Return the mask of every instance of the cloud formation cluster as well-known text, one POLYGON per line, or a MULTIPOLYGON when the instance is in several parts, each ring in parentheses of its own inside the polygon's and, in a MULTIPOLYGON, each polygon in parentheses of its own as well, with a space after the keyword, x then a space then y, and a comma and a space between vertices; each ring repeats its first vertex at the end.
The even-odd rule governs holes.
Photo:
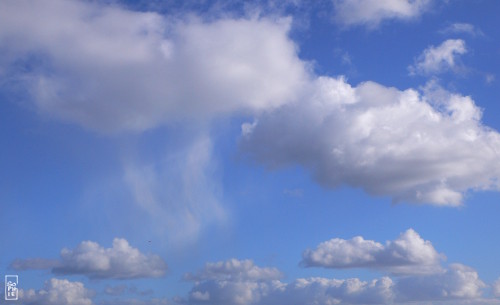
POLYGON ((344 268, 371 268, 385 270, 395 274, 417 274, 436 273, 442 270, 440 265, 443 258, 434 248, 430 242, 422 239, 418 233, 411 229, 403 233, 395 241, 389 241, 384 245, 378 242, 371 240, 365 240, 361 235, 348 240, 337 238, 326 241, 317 246, 314 250, 308 249, 303 254, 302 265, 307 267, 344 268))
MULTIPOLYGON (((461 205, 465 194, 471 190, 498 190, 500 135, 481 123, 481 111, 470 97, 441 90, 396 89, 369 81, 352 86, 343 77, 315 76, 298 54, 298 48, 288 35, 291 24, 290 18, 255 17, 222 18, 175 17, 127 10, 118 6, 76 1, 38 1, 34 3, 21 0, 1 2, 0 7, 0 34, 3 56, 0 62, 3 81, 15 82, 29 93, 39 112, 101 132, 140 131, 166 124, 225 116, 250 115, 255 117, 255 122, 242 125, 241 151, 271 168, 298 164, 307 169, 316 181, 330 189, 344 184, 361 188, 371 194, 389 196, 396 202, 401 201, 453 206, 461 205)), ((334 1, 337 14, 348 24, 377 24, 387 18, 413 18, 423 13, 432 3, 424 0, 373 1, 369 0, 343 1, 334 1)), ((160 198, 164 195, 155 191, 155 170, 132 164, 126 166, 125 180, 130 185, 137 203, 144 207, 167 206, 168 213, 177 206, 160 198)), ((467 51, 463 40, 448 40, 439 46, 426 49, 412 67, 415 73, 434 73, 456 68, 456 57, 467 51)), ((214 199, 206 208, 200 202, 188 203, 182 213, 189 215, 200 206, 202 211, 221 206, 211 191, 202 193, 214 199)), ((192 237, 203 223, 197 215, 193 215, 192 237)), ((197 174, 203 185, 205 171, 197 174)), ((179 195, 181 207, 187 197, 179 195)), ((220 219, 216 214, 208 219, 220 219)))
POLYGON ((385 244, 367 240, 360 236, 347 240, 337 238, 320 244, 315 250, 306 250, 303 254, 302 265, 308 267, 323 267, 336 269, 351 268, 375 268, 393 274, 369 281, 364 281, 358 278, 342 279, 334 279, 318 277, 296 279, 288 283, 281 281, 281 275, 277 269, 268 267, 259 267, 249 260, 241 261, 234 259, 223 262, 209 263, 195 275, 187 274, 184 279, 193 281, 194 285, 185 304, 225 304, 229 305, 258 304, 290 304, 294 305, 311 304, 410 304, 417 302, 431 302, 428 304, 459 304, 470 302, 480 304, 487 303, 487 299, 482 299, 483 290, 486 286, 481 280, 475 270, 461 264, 451 264, 445 268, 441 266, 442 255, 438 254, 430 242, 422 239, 416 231, 409 229, 401 234, 398 238, 385 244))
POLYGON ((70 249, 64 248, 61 252, 61 256, 60 260, 49 260, 37 259, 17 260, 12 263, 11 267, 19 270, 52 268, 52 273, 60 275, 71 275, 78 274, 87 276, 93 279, 127 279, 155 277, 161 277, 165 275, 167 269, 167 265, 164 260, 157 255, 146 255, 142 253, 136 248, 131 247, 125 239, 114 238, 112 248, 104 248, 95 242, 89 241, 83 241, 74 249, 70 249))
MULTIPOLYGON (((401 234, 398 238, 383 245, 379 242, 367 240, 360 236, 347 240, 337 238, 322 243, 314 250, 304 250, 302 265, 309 267, 323 267, 336 269, 351 268, 375 268, 389 274, 379 278, 367 281, 356 278, 339 279, 322 277, 313 277, 292 279, 288 282, 283 281, 284 274, 275 267, 260 267, 251 260, 243 260, 233 259, 205 264, 204 268, 194 273, 185 273, 184 280, 194 283, 187 297, 177 297, 171 300, 151 298, 148 302, 147 298, 152 292, 148 291, 142 292, 133 287, 122 285, 112 287, 108 285, 103 292, 116 298, 104 300, 102 304, 186 304, 197 305, 204 304, 247 305, 282 304, 292 305, 315 304, 321 305, 340 304, 411 304, 417 302, 431 302, 428 304, 464 304, 472 302, 476 304, 486 304, 488 299, 483 298, 483 290, 487 287, 473 268, 460 264, 441 265, 442 255, 438 254, 429 241, 424 241, 415 230, 409 229, 401 234), (140 299, 127 299, 122 297, 125 291, 140 296, 140 299)), ((115 239, 113 250, 103 249, 92 242, 83 242, 74 250, 65 250, 60 268, 65 268, 67 274, 83 274, 93 278, 114 278, 118 279, 157 276, 158 274, 138 275, 135 271, 140 266, 147 270, 163 273, 161 264, 143 262, 144 256, 131 250, 124 240, 115 239), (121 267, 105 272, 109 257, 115 257, 115 263, 111 260, 111 266, 118 261, 121 267), (112 254, 119 252, 135 252, 124 259, 122 254, 112 254)), ((21 300, 27 304, 57 305, 62 304, 92 305, 94 293, 85 288, 82 283, 56 279, 50 279, 41 290, 21 290, 20 294, 21 300)), ((498 280, 493 286, 493 294, 498 295, 498 280)))
MULTIPOLYGON (((458 264, 453 264, 445 271, 433 274, 423 275, 415 274, 394 279, 387 277, 366 281, 357 278, 343 279, 333 279, 316 277, 310 278, 299 278, 288 284, 277 279, 271 279, 265 274, 261 277, 256 273, 250 275, 239 269, 225 268, 226 276, 218 275, 211 277, 207 276, 203 280, 195 282, 188 298, 185 302, 189 304, 225 304, 229 305, 270 304, 290 304, 294 305, 313 304, 402 304, 427 301, 442 301, 447 304, 460 303, 460 301, 480 300, 485 285, 479 278, 477 272, 469 267, 458 264), (239 277, 232 277, 234 273, 239 273, 239 277)), ((236 265, 234 259, 228 262, 218 262, 219 265, 228 264, 232 267, 236 265)))

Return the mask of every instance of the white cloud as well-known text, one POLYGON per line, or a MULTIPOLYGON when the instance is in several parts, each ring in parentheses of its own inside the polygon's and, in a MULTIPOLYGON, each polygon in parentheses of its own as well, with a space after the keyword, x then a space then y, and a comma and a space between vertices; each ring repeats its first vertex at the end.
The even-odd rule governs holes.
POLYGON ((482 31, 473 25, 468 23, 455 23, 451 24, 439 32, 445 34, 461 34, 463 33, 468 34, 474 36, 479 36, 484 35, 482 31))
POLYGON ((212 140, 207 136, 200 136, 193 139, 186 148, 169 153, 161 160, 144 164, 137 164, 133 161, 125 161, 125 167, 124 180, 134 196, 134 202, 141 208, 148 213, 149 220, 153 225, 153 230, 167 237, 170 243, 181 245, 191 242, 208 226, 215 223, 220 224, 225 222, 227 213, 222 204, 222 192, 219 179, 216 170, 216 163, 212 155, 212 140))
POLYGON ((319 77, 304 94, 301 102, 290 104, 258 117, 252 128, 247 128, 240 140, 240 148, 245 154, 272 169, 298 164, 304 166, 321 185, 330 188, 346 185, 362 188, 370 194, 390 196, 397 202, 402 201, 454 206, 461 205, 465 193, 469 190, 498 190, 500 173, 498 154, 500 150, 500 135, 480 123, 481 111, 470 97, 448 92, 431 83, 421 92, 411 89, 402 91, 372 82, 365 82, 353 87, 342 78, 319 77))
POLYGON ((60 305, 64 304, 79 305, 92 305, 94 304, 91 298, 93 294, 91 291, 87 290, 81 282, 72 282, 65 279, 60 279, 53 278, 45 282, 44 288, 37 291, 33 289, 19 291, 19 299, 23 304, 44 305, 60 305))
POLYGON ((199 303, 210 304, 252 304, 260 300, 261 297, 266 296, 270 288, 268 283, 275 283, 283 275, 275 268, 262 268, 254 265, 253 261, 249 260, 242 260, 232 259, 224 262, 208 263, 205 265, 204 269, 195 274, 186 274, 184 278, 195 282, 195 286, 189 294, 189 302, 195 304, 199 303))
POLYGON ((395 274, 415 274, 436 273, 442 271, 440 264, 443 255, 438 254, 430 242, 422 239, 416 231, 410 229, 403 233, 395 241, 388 241, 385 245, 371 240, 365 240, 361 235, 348 240, 336 238, 322 243, 314 250, 307 249, 303 254, 302 264, 307 267, 344 268, 371 268, 387 270, 395 274))
POLYGON ((203 278, 190 278, 195 282, 188 299, 180 303, 194 304, 257 305, 271 304, 278 305, 284 304, 291 305, 316 304, 320 305, 343 304, 413 304, 417 302, 432 302, 428 304, 464 304, 470 301, 485 304, 489 300, 481 299, 482 291, 485 285, 478 277, 477 272, 471 268, 458 264, 451 265, 449 269, 430 275, 407 275, 393 279, 389 277, 385 277, 368 281, 363 281, 357 278, 343 279, 332 279, 316 277, 312 278, 298 278, 289 283, 285 283, 261 270, 269 268, 260 268, 247 261, 238 261, 233 259, 227 262, 222 262, 211 265, 217 265, 217 272, 207 272, 207 267, 197 274, 204 274, 203 278), (248 268, 240 268, 244 264, 248 264, 248 268))
POLYGON ((500 278, 498 279, 493 283, 492 287, 492 291, 494 295, 494 296, 499 297, 500 297, 500 278))
POLYGON ((451 264, 446 272, 429 276, 415 277, 405 277, 400 279, 397 285, 398 294, 400 299, 407 301, 432 300, 475 299, 481 297, 482 289, 487 286, 480 280, 476 271, 469 267, 459 264, 451 264))
POLYGON ((359 304, 367 301, 371 303, 375 301, 385 300, 391 297, 390 287, 392 283, 390 279, 386 278, 369 282, 365 282, 358 279, 341 280, 318 278, 298 279, 288 285, 278 280, 283 276, 276 268, 262 268, 254 265, 252 261, 231 259, 225 262, 208 263, 203 270, 194 275, 188 273, 184 278, 196 282, 189 295, 189 304, 224 304, 228 305, 261 304, 336 304, 337 300, 359 304))
MULTIPOLYGON (((51 266, 54 274, 78 274, 85 275, 91 278, 131 279, 136 278, 159 277, 164 276, 167 269, 167 266, 163 259, 156 255, 145 255, 135 248, 131 247, 125 239, 114 238, 112 248, 104 248, 92 241, 83 241, 74 249, 68 249, 64 248, 61 252, 61 259, 51 266)), ((39 269, 47 266, 44 262, 41 266, 28 265, 35 269, 39 269)), ((15 261, 23 267, 22 260, 15 261)), ((17 267, 14 263, 12 267, 17 267)))
POLYGON ((337 21, 347 26, 358 25, 365 25, 371 28, 377 27, 382 21, 395 19, 408 20, 415 19, 425 12, 432 5, 432 0, 332 0, 335 8, 335 17, 337 21))
POLYGON ((41 113, 79 124, 87 128, 105 132, 128 130, 139 131, 182 119, 205 119, 231 113, 254 113, 279 106, 295 97, 294 88, 300 88, 307 77, 304 63, 297 57, 295 44, 286 36, 290 26, 290 19, 275 20, 263 18, 220 19, 210 22, 191 17, 180 19, 165 17, 158 14, 129 11, 119 7, 81 1, 30 1, 20 0, 0 2, 0 35, 3 57, 2 68, 11 72, 9 77, 15 80, 30 94, 41 113), (16 64, 33 67, 26 72, 16 71, 16 64))
POLYGON ((55 274, 83 274, 93 278, 104 278, 127 279, 133 278, 156 277, 164 276, 167 269, 166 263, 158 255, 145 255, 135 248, 131 247, 125 239, 114 238, 112 248, 104 248, 94 242, 88 241, 81 242, 74 250, 64 248, 61 252, 61 265, 52 269, 55 274))
POLYGON ((465 41, 458 39, 449 39, 437 46, 431 46, 424 50, 422 54, 416 59, 414 65, 408 67, 410 74, 418 74, 429 75, 441 73, 449 70, 453 70, 457 68, 457 64, 456 61, 458 56, 466 53, 467 51, 465 41))
POLYGON ((298 279, 289 284, 284 284, 274 289, 267 299, 259 304, 287 304, 291 305, 312 304, 387 304, 391 303, 394 297, 392 289, 393 283, 391 279, 387 277, 370 281, 362 281, 356 278, 342 280, 321 278, 304 278, 298 279))

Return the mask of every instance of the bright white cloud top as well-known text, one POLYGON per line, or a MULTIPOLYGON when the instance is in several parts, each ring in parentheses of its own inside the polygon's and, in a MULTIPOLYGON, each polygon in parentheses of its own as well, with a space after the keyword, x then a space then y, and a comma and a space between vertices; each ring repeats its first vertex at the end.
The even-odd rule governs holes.
POLYGON ((410 229, 403 233, 395 241, 389 241, 384 245, 378 242, 363 239, 363 237, 358 236, 348 240, 336 238, 322 243, 314 250, 309 249, 304 252, 302 264, 307 267, 344 268, 372 268, 384 270, 397 274, 414 274, 437 273, 442 271, 440 266, 443 256, 436 251, 430 242, 422 239, 416 231, 410 229))

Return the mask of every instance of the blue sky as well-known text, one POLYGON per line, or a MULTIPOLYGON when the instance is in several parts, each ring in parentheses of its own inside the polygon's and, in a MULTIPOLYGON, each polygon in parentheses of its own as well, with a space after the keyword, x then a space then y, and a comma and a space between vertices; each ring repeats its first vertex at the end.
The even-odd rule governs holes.
POLYGON ((260 1, 1 1, 0 5, 0 198, 2 233, 0 240, 0 273, 19 275, 19 300, 5 303, 52 305, 161 304, 253 305, 268 304, 500 304, 500 223, 497 218, 500 183, 500 129, 499 114, 500 40, 497 1, 380 0, 260 1))

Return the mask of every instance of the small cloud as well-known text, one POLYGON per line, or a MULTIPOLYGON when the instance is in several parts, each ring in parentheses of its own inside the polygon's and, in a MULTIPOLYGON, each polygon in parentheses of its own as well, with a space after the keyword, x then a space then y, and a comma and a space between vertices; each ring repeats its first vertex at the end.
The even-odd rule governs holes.
POLYGON ((91 298, 94 293, 84 287, 83 283, 79 282, 71 282, 70 280, 53 278, 48 281, 46 281, 43 289, 37 290, 32 289, 26 290, 21 289, 19 292, 19 298, 22 303, 28 305, 59 305, 63 304, 80 305, 93 305, 94 303, 91 298))
POLYGON ((485 77, 485 80, 487 84, 490 84, 495 81, 495 77, 496 78, 494 74, 488 73, 487 73, 485 77))
POLYGON ((16 260, 11 265, 12 268, 21 270, 32 269, 52 269, 52 273, 69 275, 76 274, 86 275, 90 278, 105 279, 103 278, 125 279, 157 277, 161 277, 165 275, 167 269, 167 265, 162 258, 157 255, 145 255, 135 248, 131 247, 125 239, 114 238, 112 248, 104 248, 92 241, 83 241, 74 249, 68 249, 64 248, 61 252, 61 257, 58 261, 38 259, 16 260))
POLYGON ((341 63, 344 65, 348 65, 348 66, 352 65, 352 59, 349 53, 350 52, 345 51, 340 48, 336 48, 334 51, 334 56, 340 59, 341 63))
POLYGON ((382 21, 389 20, 409 20, 416 19, 430 8, 432 4, 433 0, 406 0, 384 1, 362 0, 333 0, 335 11, 335 17, 336 21, 346 26, 363 25, 367 26, 369 28, 375 28, 379 26, 382 21))
POLYGON ((473 25, 468 23, 454 23, 439 31, 442 34, 468 34, 472 36, 483 36, 484 34, 480 29, 473 25))
POLYGON ((492 291, 495 297, 500 297, 500 278, 499 278, 493 283, 492 287, 492 291))
POLYGON ((464 41, 460 39, 448 39, 438 46, 431 46, 424 50, 415 61, 414 65, 407 67, 411 75, 419 74, 422 75, 430 75, 442 73, 451 70, 456 70, 457 66, 457 57, 468 52, 464 41))
POLYGON ((460 264, 451 264, 445 272, 431 275, 414 277, 404 277, 400 279, 396 286, 400 300, 405 303, 414 301, 448 299, 452 300, 465 299, 477 299, 481 297, 482 291, 486 286, 484 282, 479 277, 477 271, 467 266, 460 264))
POLYGON ((430 242, 422 239, 418 233, 410 229, 400 235, 396 240, 388 242, 384 245, 372 240, 365 240, 361 235, 348 240, 336 238, 322 243, 314 250, 309 249, 304 252, 301 264, 307 267, 320 267, 337 269, 358 268, 369 268, 387 270, 395 274, 426 274, 438 273, 442 271, 440 263, 444 256, 436 251, 430 242))

